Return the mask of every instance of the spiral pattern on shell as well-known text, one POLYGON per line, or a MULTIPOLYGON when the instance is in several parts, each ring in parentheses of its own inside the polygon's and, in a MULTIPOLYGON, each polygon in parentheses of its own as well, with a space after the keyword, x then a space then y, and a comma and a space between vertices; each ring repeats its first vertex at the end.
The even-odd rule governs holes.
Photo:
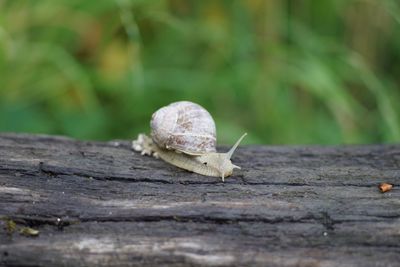
POLYGON ((205 153, 216 152, 216 129, 214 121, 209 112, 199 105, 188 101, 178 101, 159 109, 153 114, 150 125, 151 127, 151 135, 154 142, 161 148, 179 151, 192 155, 200 155, 205 153))

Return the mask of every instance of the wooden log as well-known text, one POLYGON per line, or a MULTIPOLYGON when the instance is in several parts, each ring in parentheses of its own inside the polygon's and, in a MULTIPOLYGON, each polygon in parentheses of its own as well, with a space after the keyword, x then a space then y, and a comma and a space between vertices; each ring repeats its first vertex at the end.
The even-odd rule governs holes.
POLYGON ((162 161, 133 152, 128 141, 96 142, 79 141, 63 137, 16 134, 0 134, 0 266, 396 266, 400 265, 400 145, 341 146, 337 147, 305 146, 290 147, 282 146, 252 146, 240 147, 233 159, 234 163, 242 167, 223 183, 217 178, 200 176, 169 165, 162 161), (40 231, 38 236, 21 235, 19 232, 24 226, 40 231), (395 185, 392 190, 383 194, 378 187, 382 181, 395 185))

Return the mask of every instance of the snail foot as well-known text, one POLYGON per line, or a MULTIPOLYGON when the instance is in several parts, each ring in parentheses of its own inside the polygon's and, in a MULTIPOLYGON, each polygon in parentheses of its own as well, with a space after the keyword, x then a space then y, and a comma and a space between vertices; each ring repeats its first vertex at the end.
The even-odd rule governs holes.
POLYGON ((141 152, 141 155, 147 155, 157 157, 157 153, 155 151, 153 147, 153 143, 152 139, 144 134, 139 134, 137 139, 132 142, 132 146, 133 150, 140 152, 141 152))

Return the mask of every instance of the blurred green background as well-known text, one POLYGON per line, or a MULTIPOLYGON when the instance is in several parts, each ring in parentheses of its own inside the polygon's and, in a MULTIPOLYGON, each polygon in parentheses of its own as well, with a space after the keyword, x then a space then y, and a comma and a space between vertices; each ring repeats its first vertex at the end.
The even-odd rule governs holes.
POLYGON ((400 0, 224 0, 168 0, 99 0, 95 1, 75 0, 0 0, 0 131, 44 133, 66 135, 81 139, 132 139, 140 132, 148 132, 150 116, 159 107, 178 100, 190 100, 205 106, 215 118, 219 144, 233 143, 244 131, 250 133, 245 143, 292 144, 389 143, 400 142, 400 0))

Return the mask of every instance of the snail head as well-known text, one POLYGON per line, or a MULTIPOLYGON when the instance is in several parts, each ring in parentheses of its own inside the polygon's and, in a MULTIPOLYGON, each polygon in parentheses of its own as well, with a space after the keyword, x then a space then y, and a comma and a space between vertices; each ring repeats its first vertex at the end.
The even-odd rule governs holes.
POLYGON ((248 133, 244 133, 235 144, 228 152, 224 153, 211 153, 200 156, 200 161, 209 168, 215 171, 222 179, 224 182, 224 178, 230 176, 235 168, 240 170, 240 166, 235 165, 231 162, 231 158, 236 149, 242 140, 247 134, 248 133))

